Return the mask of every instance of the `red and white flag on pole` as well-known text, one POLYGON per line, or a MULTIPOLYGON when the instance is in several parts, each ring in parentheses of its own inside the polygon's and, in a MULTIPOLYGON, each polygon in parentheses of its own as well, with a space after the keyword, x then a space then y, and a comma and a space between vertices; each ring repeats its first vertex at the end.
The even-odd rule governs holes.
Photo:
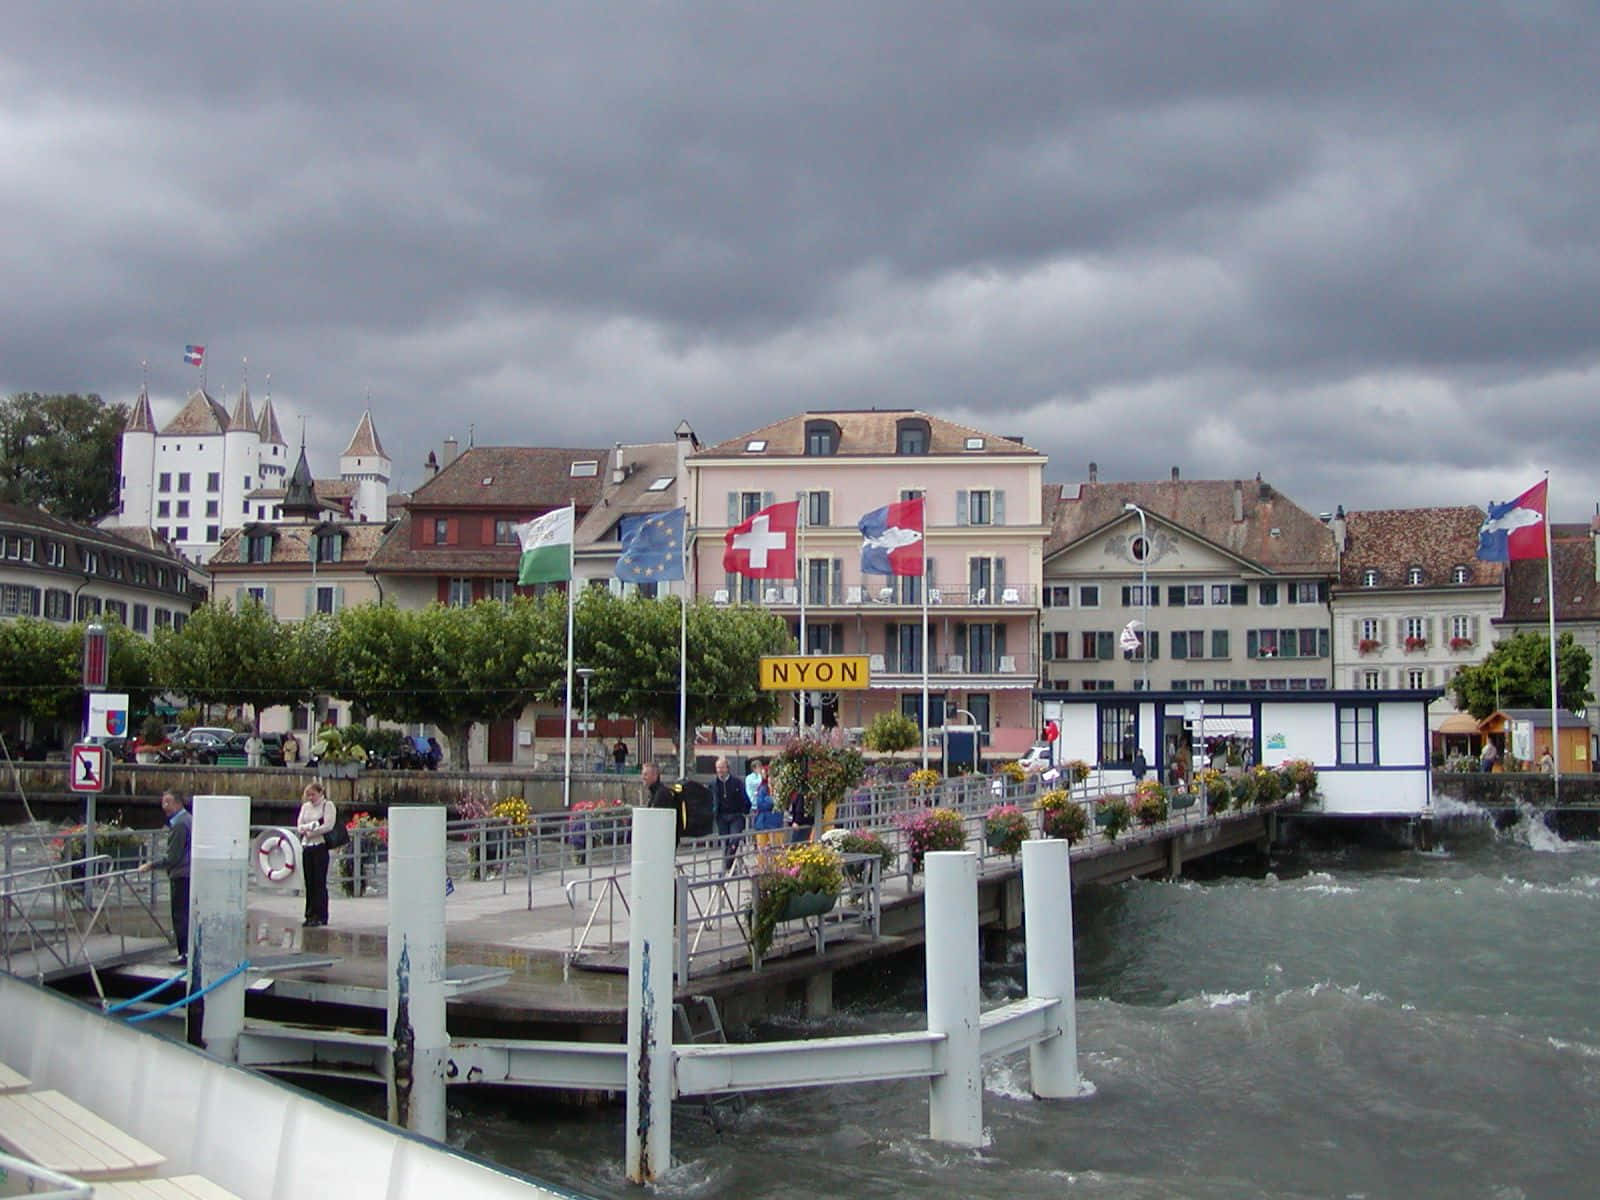
POLYGON ((723 562, 726 571, 750 578, 793 579, 796 573, 796 533, 798 521, 798 501, 787 501, 764 508, 726 532, 723 562))
POLYGON ((185 346, 184 361, 187 365, 202 366, 205 350, 205 346, 189 344, 185 346))

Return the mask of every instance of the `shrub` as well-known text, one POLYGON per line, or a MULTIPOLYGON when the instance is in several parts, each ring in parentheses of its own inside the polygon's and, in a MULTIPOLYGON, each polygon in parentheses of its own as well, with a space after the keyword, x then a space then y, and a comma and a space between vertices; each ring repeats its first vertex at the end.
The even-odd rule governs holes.
POLYGON ((906 837, 910 869, 914 873, 922 871, 926 854, 933 851, 960 851, 966 846, 966 832, 961 815, 954 810, 943 808, 924 808, 900 816, 899 823, 906 837))
POLYGON ((1014 857, 1020 850, 1022 842, 1027 840, 1031 831, 1027 818, 1017 806, 1012 804, 1000 804, 989 809, 985 817, 985 837, 987 845, 991 848, 1014 857))
POLYGON ((902 713, 895 711, 886 711, 873 718, 863 733, 863 743, 868 749, 878 753, 893 753, 915 747, 919 744, 920 731, 916 722, 902 713))

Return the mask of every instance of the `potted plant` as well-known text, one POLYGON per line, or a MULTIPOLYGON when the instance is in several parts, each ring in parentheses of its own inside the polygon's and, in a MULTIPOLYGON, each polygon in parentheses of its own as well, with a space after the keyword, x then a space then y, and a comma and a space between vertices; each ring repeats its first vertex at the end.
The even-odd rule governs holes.
POLYGON ((1227 811, 1231 798, 1230 784, 1227 776, 1221 771, 1215 768, 1205 768, 1197 773, 1196 780, 1203 786, 1207 803, 1212 814, 1227 811))
POLYGON ((1028 819, 1015 804, 999 804, 990 808, 985 816, 985 840, 988 847, 1015 858, 1031 831, 1028 819))
POLYGON ((339 853, 339 871, 344 892, 347 896, 364 894, 375 879, 379 849, 387 844, 387 823, 365 811, 357 811, 344 823, 350 839, 339 853))
POLYGON ((1142 826, 1151 827, 1166 820, 1170 810, 1168 789, 1157 780, 1148 778, 1139 782, 1135 790, 1133 813, 1142 826))
POLYGON ((1374 638, 1364 638, 1359 640, 1358 645, 1358 652, 1363 655, 1368 655, 1373 653, 1380 649, 1380 642, 1374 638))
POLYGON ((753 955, 757 960, 769 950, 777 924, 783 921, 821 915, 834 907, 844 882, 839 854, 825 844, 808 842, 789 846, 771 858, 766 868, 756 876, 751 937, 753 955))
POLYGON ((1094 821, 1096 826, 1104 833, 1108 840, 1114 842, 1122 830, 1128 827, 1132 819, 1132 811, 1125 797, 1113 796, 1102 800, 1096 805, 1094 821))
POLYGON ((1012 784, 1020 784, 1026 781, 1028 775, 1027 768, 1019 761, 1014 760, 1002 763, 998 773, 1006 781, 1012 784))
POLYGON ((312 748, 319 776, 325 778, 358 778, 369 756, 355 729, 343 729, 329 725, 320 730, 312 748))
POLYGON ((865 772, 865 760, 858 750, 848 747, 835 747, 815 737, 791 738, 771 763, 769 781, 775 803, 790 812, 800 825, 831 825, 838 804, 849 790, 859 783, 865 772))
POLYGON ((1252 801, 1258 805, 1268 805, 1280 801, 1284 794, 1284 781, 1278 772, 1272 768, 1264 765, 1257 765, 1250 773, 1252 780, 1252 801))
POLYGON ((592 846, 614 844, 617 840, 615 815, 624 805, 620 799, 601 798, 575 801, 568 811, 566 841, 574 847, 580 864, 585 862, 588 849, 592 846))
POLYGON ((1315 793, 1318 778, 1315 766, 1310 760, 1299 758, 1285 760, 1280 766, 1280 772, 1286 785, 1286 790, 1294 790, 1302 801, 1309 801, 1315 793))
POLYGON ((1091 772, 1091 767, 1086 761, 1079 759, 1073 759, 1062 764, 1062 770, 1069 783, 1069 787, 1081 784, 1087 780, 1091 772))
POLYGON ((922 871, 926 854, 933 851, 959 851, 966 847, 966 832, 962 816, 955 810, 943 808, 923 808, 900 816, 898 822, 905 835, 910 869, 914 873, 922 871))
MULTIPOLYGON (((112 861, 110 870, 121 871, 134 869, 140 865, 144 842, 144 835, 115 821, 96 823, 94 845, 95 854, 108 856, 112 861)), ((82 861, 86 853, 85 825, 77 824, 65 829, 51 842, 60 863, 77 863, 70 871, 74 878, 81 878, 84 872, 82 861)))
POLYGON ((908 781, 913 791, 919 794, 927 793, 937 787, 942 777, 936 769, 930 767, 917 769, 910 774, 908 781))
MULTIPOLYGON (((880 878, 893 867, 898 857, 897 853, 881 835, 867 830, 847 830, 835 828, 824 833, 822 842, 842 855, 857 854, 875 854, 880 860, 879 874, 880 878)), ((847 876, 854 879, 861 879, 863 872, 862 863, 845 864, 844 870, 847 876)))
POLYGON ((1071 800, 1069 790, 1058 788, 1045 793, 1039 798, 1038 807, 1041 817, 1041 831, 1046 838, 1064 839, 1071 845, 1081 840, 1087 831, 1088 815, 1083 805, 1071 800))

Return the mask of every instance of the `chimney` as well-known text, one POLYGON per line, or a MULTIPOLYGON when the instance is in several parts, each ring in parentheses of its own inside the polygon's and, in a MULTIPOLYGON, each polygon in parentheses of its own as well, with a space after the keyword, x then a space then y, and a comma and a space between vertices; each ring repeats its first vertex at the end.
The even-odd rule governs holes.
POLYGON ((1088 482, 1093 483, 1097 482, 1098 474, 1097 462, 1091 461, 1088 465, 1088 482))
POLYGON ((1271 486, 1263 481, 1259 471, 1255 477, 1258 499, 1264 502, 1272 498, 1272 491, 1271 486))
POLYGON ((1174 465, 1171 469, 1171 481, 1175 483, 1179 482, 1180 476, 1180 471, 1178 466, 1174 465))
POLYGON ((429 451, 424 468, 425 481, 430 480, 436 476, 439 470, 439 463, 437 457, 433 451, 429 451))
POLYGON ((1244 519, 1243 492, 1242 482, 1235 480, 1233 496, 1233 523, 1241 523, 1244 519))
POLYGON ((444 440, 441 466, 447 466, 458 457, 459 449, 459 444, 455 436, 451 435, 444 440))
POLYGON ((619 485, 627 478, 628 472, 623 457, 623 446, 620 442, 614 444, 614 463, 611 476, 612 485, 619 485))
POLYGON ((1342 555, 1347 547, 1346 518, 1345 510, 1339 505, 1329 525, 1336 552, 1342 555))
POLYGON ((1600 503, 1597 503, 1597 512, 1591 523, 1591 534, 1593 545, 1595 566, 1594 570, 1596 582, 1600 582, 1600 503))

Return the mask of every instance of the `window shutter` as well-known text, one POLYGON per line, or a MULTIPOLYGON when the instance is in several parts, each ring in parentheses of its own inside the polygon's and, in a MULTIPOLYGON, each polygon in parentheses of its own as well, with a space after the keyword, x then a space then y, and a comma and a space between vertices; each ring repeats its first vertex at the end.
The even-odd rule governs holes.
POLYGON ((1097 632, 1097 659, 1110 661, 1115 655, 1113 633, 1105 631, 1097 632))
POLYGON ((459 543, 459 518, 447 518, 447 528, 446 543, 450 545, 455 545, 459 543))
POLYGON ((1121 590, 1121 600, 1122 606, 1126 608, 1131 606, 1131 585, 1122 585, 1121 590))
POLYGON ((1248 606, 1248 586, 1244 584, 1232 584, 1230 588, 1230 606, 1248 606))
POLYGON ((936 581, 935 560, 931 557, 924 558, 926 582, 929 587, 936 586, 936 581))
POLYGON ((1318 657, 1326 658, 1330 656, 1330 634, 1328 630, 1324 628, 1317 628, 1317 645, 1318 657))
POLYGON ((345 606, 345 587, 336 585, 334 595, 334 612, 344 611, 345 606))
POLYGON ((994 594, 990 600, 1000 601, 1006 585, 1006 559, 997 557, 994 561, 994 594))
POLYGON ((730 598, 736 601, 738 597, 739 578, 735 573, 725 573, 725 587, 730 598))
POLYGON ((267 586, 264 590, 263 606, 268 615, 274 615, 274 597, 275 589, 267 586))
POLYGON ((992 505, 993 525, 1006 525, 1005 512, 1005 494, 1003 490, 997 489, 992 492, 992 505))
POLYGON ((1171 635, 1170 653, 1173 660, 1182 660, 1188 658, 1188 640, 1186 632, 1176 631, 1171 635))
POLYGON ((842 572, 843 559, 834 557, 831 564, 831 589, 829 599, 829 603, 841 603, 843 595, 842 572))
POLYGON ((834 623, 831 627, 831 652, 836 654, 842 652, 842 648, 844 644, 844 625, 841 623, 834 623))
POLYGON ((1167 591, 1168 607, 1184 607, 1186 603, 1186 593, 1184 585, 1169 585, 1167 591))
POLYGON ((316 613, 316 590, 314 586, 309 586, 304 589, 305 594, 304 607, 304 612, 306 617, 310 617, 316 613))
POLYGON ((1357 618, 1352 620, 1352 648, 1358 648, 1361 640, 1361 634, 1362 624, 1361 619, 1357 618))
POLYGON ((483 517, 481 524, 481 544, 485 546, 491 546, 495 544, 495 520, 491 517, 483 517))
POLYGON ((959 488, 956 492, 956 524, 963 527, 969 523, 968 504, 968 491, 959 488))
POLYGON ((999 624, 995 627, 994 640, 996 658, 1007 653, 1007 643, 1006 639, 1007 627, 1003 624, 999 624))
POLYGON ((1470 620, 1470 636, 1476 646, 1479 634, 1479 616, 1473 615, 1470 620))
POLYGON ((741 519, 740 512, 739 493, 735 491, 728 491, 727 496, 727 525, 732 526, 739 524, 741 519))
POLYGON ((1254 659, 1258 658, 1259 644, 1258 631, 1252 629, 1247 632, 1247 658, 1254 659))
POLYGON ((1147 655, 1150 660, 1159 659, 1159 641, 1160 635, 1158 631, 1147 631, 1147 655))
POLYGON ((1327 581, 1319 581, 1317 585, 1317 593, 1319 603, 1327 603, 1329 598, 1329 585, 1327 581))

